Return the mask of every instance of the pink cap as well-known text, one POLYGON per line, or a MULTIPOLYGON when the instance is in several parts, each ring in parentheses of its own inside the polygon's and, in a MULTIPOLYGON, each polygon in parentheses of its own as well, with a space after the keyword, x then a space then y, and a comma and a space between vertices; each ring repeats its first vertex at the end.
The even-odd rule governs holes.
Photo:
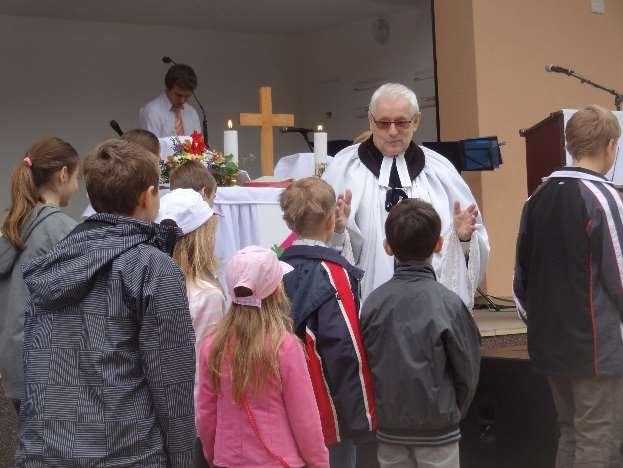
POLYGON ((250 306, 261 307, 261 301, 272 294, 280 284, 283 276, 293 270, 291 266, 284 262, 279 261, 277 255, 271 250, 257 246, 249 246, 234 254, 227 266, 225 274, 230 295, 233 303, 250 306), (246 287, 254 293, 247 297, 236 297, 233 290, 238 287, 246 287))

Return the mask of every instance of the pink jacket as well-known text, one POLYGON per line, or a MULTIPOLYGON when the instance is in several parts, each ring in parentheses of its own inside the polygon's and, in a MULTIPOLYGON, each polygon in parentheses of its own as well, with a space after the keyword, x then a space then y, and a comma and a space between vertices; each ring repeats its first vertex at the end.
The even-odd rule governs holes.
MULTIPOLYGON (((328 452, 325 446, 317 407, 302 345, 295 335, 288 334, 279 348, 279 368, 281 380, 281 390, 275 386, 267 385, 261 395, 256 398, 249 398, 249 403, 261 437, 271 451, 284 459, 291 467, 329 468, 328 452)), ((229 362, 225 362, 221 380, 221 393, 215 393, 208 378, 207 360, 213 337, 209 336, 203 342, 200 353, 199 374, 199 389, 197 398, 196 419, 198 432, 203 444, 205 458, 213 465, 242 468, 259 467, 283 467, 266 450, 253 431, 243 407, 234 403, 231 396, 232 384, 229 369, 229 362)))

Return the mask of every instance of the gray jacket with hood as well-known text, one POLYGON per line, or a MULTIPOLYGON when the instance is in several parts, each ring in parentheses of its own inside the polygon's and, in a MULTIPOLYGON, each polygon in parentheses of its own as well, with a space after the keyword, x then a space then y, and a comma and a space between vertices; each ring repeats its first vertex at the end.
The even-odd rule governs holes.
POLYGON ((191 468, 195 436, 193 395, 195 366, 195 338, 189 310, 183 274, 170 257, 179 229, 111 214, 99 213, 85 220, 45 256, 36 259, 24 268, 24 280, 31 294, 25 307, 24 348, 25 376, 25 396, 20 414, 21 426, 20 441, 16 458, 18 468, 35 466, 92 467, 191 468))
POLYGON ((18 400, 24 399, 22 364, 24 319, 24 306, 28 292, 23 279, 22 266, 30 262, 33 258, 44 255, 49 251, 75 227, 76 222, 54 205, 38 204, 34 209, 29 219, 22 227, 22 237, 25 242, 25 250, 18 251, 4 236, 0 237, 0 372, 6 396, 18 400))

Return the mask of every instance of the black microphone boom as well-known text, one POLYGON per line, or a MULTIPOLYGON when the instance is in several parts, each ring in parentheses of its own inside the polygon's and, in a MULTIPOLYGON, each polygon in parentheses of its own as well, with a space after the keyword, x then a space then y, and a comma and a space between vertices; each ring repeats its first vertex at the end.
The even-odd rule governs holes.
POLYGON ((548 72, 561 73, 569 75, 573 74, 575 72, 572 70, 568 69, 555 65, 546 65, 544 69, 548 72))
POLYGON ((280 129, 281 133, 300 133, 304 134, 313 132, 313 130, 311 129, 296 127, 284 127, 280 129))
POLYGON ((583 84, 587 84, 606 92, 614 97, 615 108, 620 111, 623 104, 623 94, 614 89, 608 88, 580 75, 573 70, 560 67, 556 65, 545 65, 545 71, 548 72, 562 73, 575 78, 579 80, 583 84))
MULTIPOLYGON (((201 111, 202 115, 202 131, 205 143, 208 148, 210 148, 208 141, 207 119, 205 110, 193 90, 192 95, 195 101, 199 107, 201 111)), ((178 65, 171 57, 167 56, 163 56, 161 60, 166 64, 172 63, 174 65, 178 65)))
POLYGON ((109 123, 112 129, 121 137, 123 134, 123 132, 120 126, 116 120, 111 120, 109 123))
POLYGON ((313 144, 310 140, 308 135, 314 131, 311 129, 296 127, 282 127, 280 130, 281 133, 298 133, 302 136, 310 150, 313 151, 313 144))

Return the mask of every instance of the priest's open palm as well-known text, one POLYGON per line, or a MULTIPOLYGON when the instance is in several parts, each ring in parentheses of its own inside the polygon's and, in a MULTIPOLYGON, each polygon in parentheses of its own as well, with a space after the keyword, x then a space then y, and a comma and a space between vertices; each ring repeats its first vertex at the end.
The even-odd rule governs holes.
POLYGON ((472 235, 476 228, 476 221, 478 214, 478 209, 476 204, 472 204, 462 211, 460 202, 455 201, 453 206, 454 216, 454 227, 460 240, 465 242, 470 240, 472 235))
POLYGON ((347 225, 351 210, 352 194, 351 189, 346 189, 344 193, 338 195, 336 205, 336 219, 334 232, 338 233, 343 233, 347 225))

